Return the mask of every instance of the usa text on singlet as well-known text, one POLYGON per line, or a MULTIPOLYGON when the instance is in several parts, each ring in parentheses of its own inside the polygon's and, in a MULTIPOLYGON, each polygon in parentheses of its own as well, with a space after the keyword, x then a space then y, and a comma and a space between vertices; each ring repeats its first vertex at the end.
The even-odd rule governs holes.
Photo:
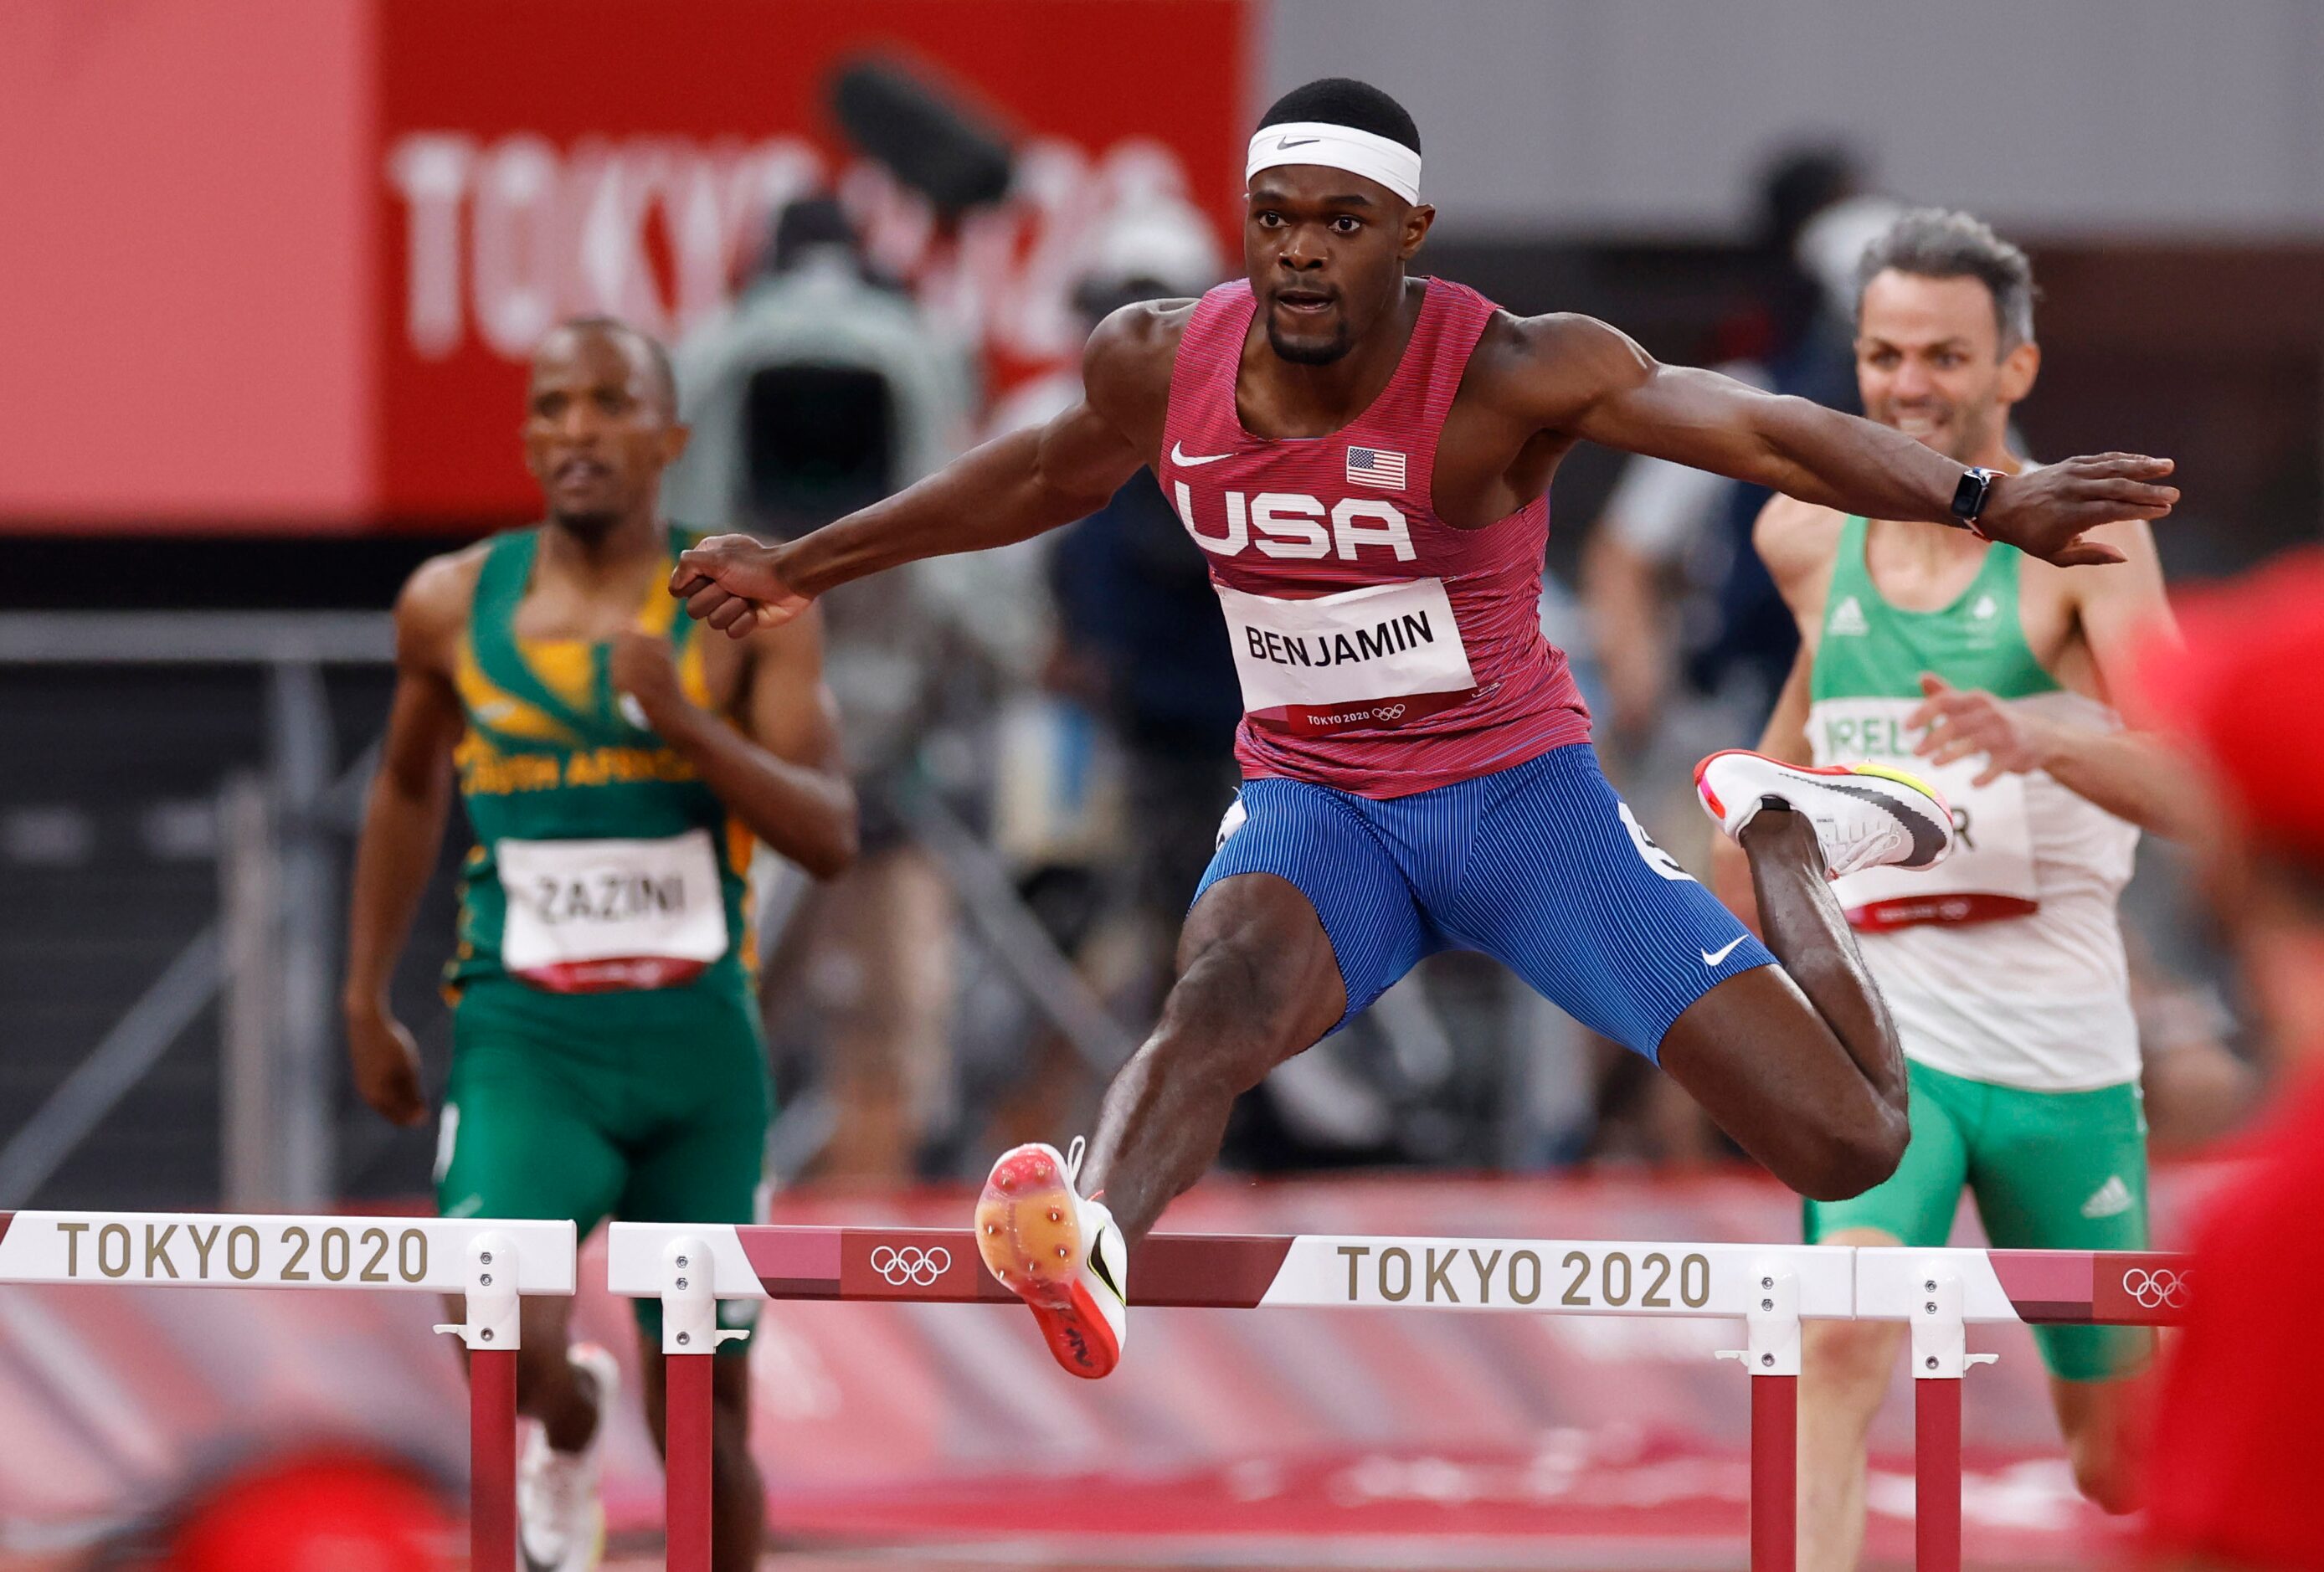
POLYGON ((1237 753, 1246 777, 1283 776, 1376 797, 1408 795, 1513 766, 1588 735, 1587 715, 1563 655, 1539 630, 1540 577, 1548 522, 1545 497, 1480 529, 1458 530, 1440 519, 1431 499, 1438 439, 1472 352, 1497 308, 1472 290, 1430 278, 1417 324, 1388 384, 1364 413, 1330 437, 1279 440, 1254 437, 1240 423, 1235 377, 1258 307, 1248 282, 1223 284, 1199 301, 1176 354, 1158 474, 1205 558, 1224 611, 1246 707, 1237 753))

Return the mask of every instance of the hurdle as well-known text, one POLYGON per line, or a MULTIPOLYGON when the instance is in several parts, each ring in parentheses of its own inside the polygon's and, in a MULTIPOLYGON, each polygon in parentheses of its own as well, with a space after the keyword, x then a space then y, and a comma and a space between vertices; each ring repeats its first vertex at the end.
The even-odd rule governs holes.
POLYGON ((460 1338, 470 1353, 471 1565, 503 1568, 518 1565, 515 1491, 516 1361, 521 1341, 521 1296, 574 1294, 578 1269, 573 1222, 368 1217, 23 1210, 0 1213, 0 1283, 185 1288, 286 1288, 465 1294, 466 1321, 434 1328, 460 1338))
POLYGON ((1856 1319, 1909 1321, 1915 1425, 1915 1567, 1926 1572, 1956 1572, 1961 1561, 1961 1388, 1967 1369, 1998 1356, 1966 1352, 1966 1326, 2014 1321, 2039 1324, 2163 1326, 2181 1322, 2189 1302, 2187 1257, 2165 1253, 1860 1247, 1856 1254, 1856 1319))
MULTIPOLYGON (((1911 1324, 1916 1419, 1916 1563, 1923 1572, 1959 1572, 1960 1551, 1960 1384, 1968 1368, 1997 1356, 1966 1352, 1966 1327, 1985 1322, 2170 1325, 2183 1319, 2188 1299, 2186 1258, 2161 1253, 1895 1248, 1369 1236, 1154 1235, 1137 1249, 1131 1275, 1137 1306, 1231 1309, 1377 1307, 1480 1312, 1740 1319, 1747 1346, 1718 1356, 1740 1361, 1750 1374, 1749 1565, 1754 1572, 1788 1572, 1795 1566, 1796 1425, 1802 1321, 1822 1319, 1895 1319, 1911 1324)), ((669 1391, 667 1499, 669 1572, 708 1572, 710 1538, 711 1356, 722 1341, 745 1335, 716 1327, 718 1299, 1017 1304, 1016 1298, 989 1276, 968 1229, 613 1223, 610 1231, 609 1287, 615 1295, 661 1299, 669 1391)))

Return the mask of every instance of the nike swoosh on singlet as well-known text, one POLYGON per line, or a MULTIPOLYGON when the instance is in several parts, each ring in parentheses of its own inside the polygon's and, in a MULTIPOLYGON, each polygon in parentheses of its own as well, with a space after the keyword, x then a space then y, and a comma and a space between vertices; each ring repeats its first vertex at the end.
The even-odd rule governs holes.
POLYGON ((1170 457, 1173 464, 1184 467, 1193 467, 1215 462, 1232 456, 1229 454, 1204 455, 1185 455, 1181 444, 1174 442, 1170 457))
POLYGON ((1738 935, 1716 951, 1699 951, 1703 963, 1708 967, 1715 967, 1721 963, 1743 941, 1744 936, 1738 935))

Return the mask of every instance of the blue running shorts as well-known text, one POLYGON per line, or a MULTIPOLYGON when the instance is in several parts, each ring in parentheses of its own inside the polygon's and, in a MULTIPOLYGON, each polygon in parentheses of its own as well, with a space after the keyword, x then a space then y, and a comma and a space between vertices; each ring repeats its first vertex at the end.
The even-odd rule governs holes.
POLYGON ((1499 960, 1582 1024, 1654 1061, 1669 1025, 1717 981, 1775 960, 1726 907, 1651 841, 1604 778, 1591 745, 1577 742, 1506 769, 1410 795, 1377 800, 1316 785, 1274 777, 1247 781, 1222 826, 1220 843, 1194 898, 1222 880, 1245 873, 1271 873, 1295 885, 1314 907, 1333 947, 1348 1001, 1338 1031, 1426 955, 1450 949, 1478 951, 1499 960))

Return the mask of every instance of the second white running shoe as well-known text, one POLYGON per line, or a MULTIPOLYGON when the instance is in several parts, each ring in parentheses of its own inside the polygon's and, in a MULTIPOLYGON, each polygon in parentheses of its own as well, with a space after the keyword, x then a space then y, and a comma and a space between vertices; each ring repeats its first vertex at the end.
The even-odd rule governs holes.
POLYGON ((1706 811, 1730 837, 1738 839, 1745 828, 1770 801, 1802 814, 1812 823, 1832 879, 1884 864, 1916 869, 1932 867, 1951 852, 1955 827, 1949 804, 1934 787, 1903 770, 1871 763, 1816 767, 1801 767, 1744 749, 1729 749, 1708 756, 1695 768, 1696 786, 1706 811))
POLYGON ((568 1350, 568 1360, 592 1378, 596 1393, 599 1422, 584 1449, 572 1454, 551 1448, 540 1426, 530 1427, 519 1473, 518 1497, 521 1546, 532 1572, 593 1572, 601 1563, 604 1542, 604 1515, 599 1490, 605 1439, 613 1426, 620 1369, 611 1351, 593 1344, 576 1344, 568 1350))

